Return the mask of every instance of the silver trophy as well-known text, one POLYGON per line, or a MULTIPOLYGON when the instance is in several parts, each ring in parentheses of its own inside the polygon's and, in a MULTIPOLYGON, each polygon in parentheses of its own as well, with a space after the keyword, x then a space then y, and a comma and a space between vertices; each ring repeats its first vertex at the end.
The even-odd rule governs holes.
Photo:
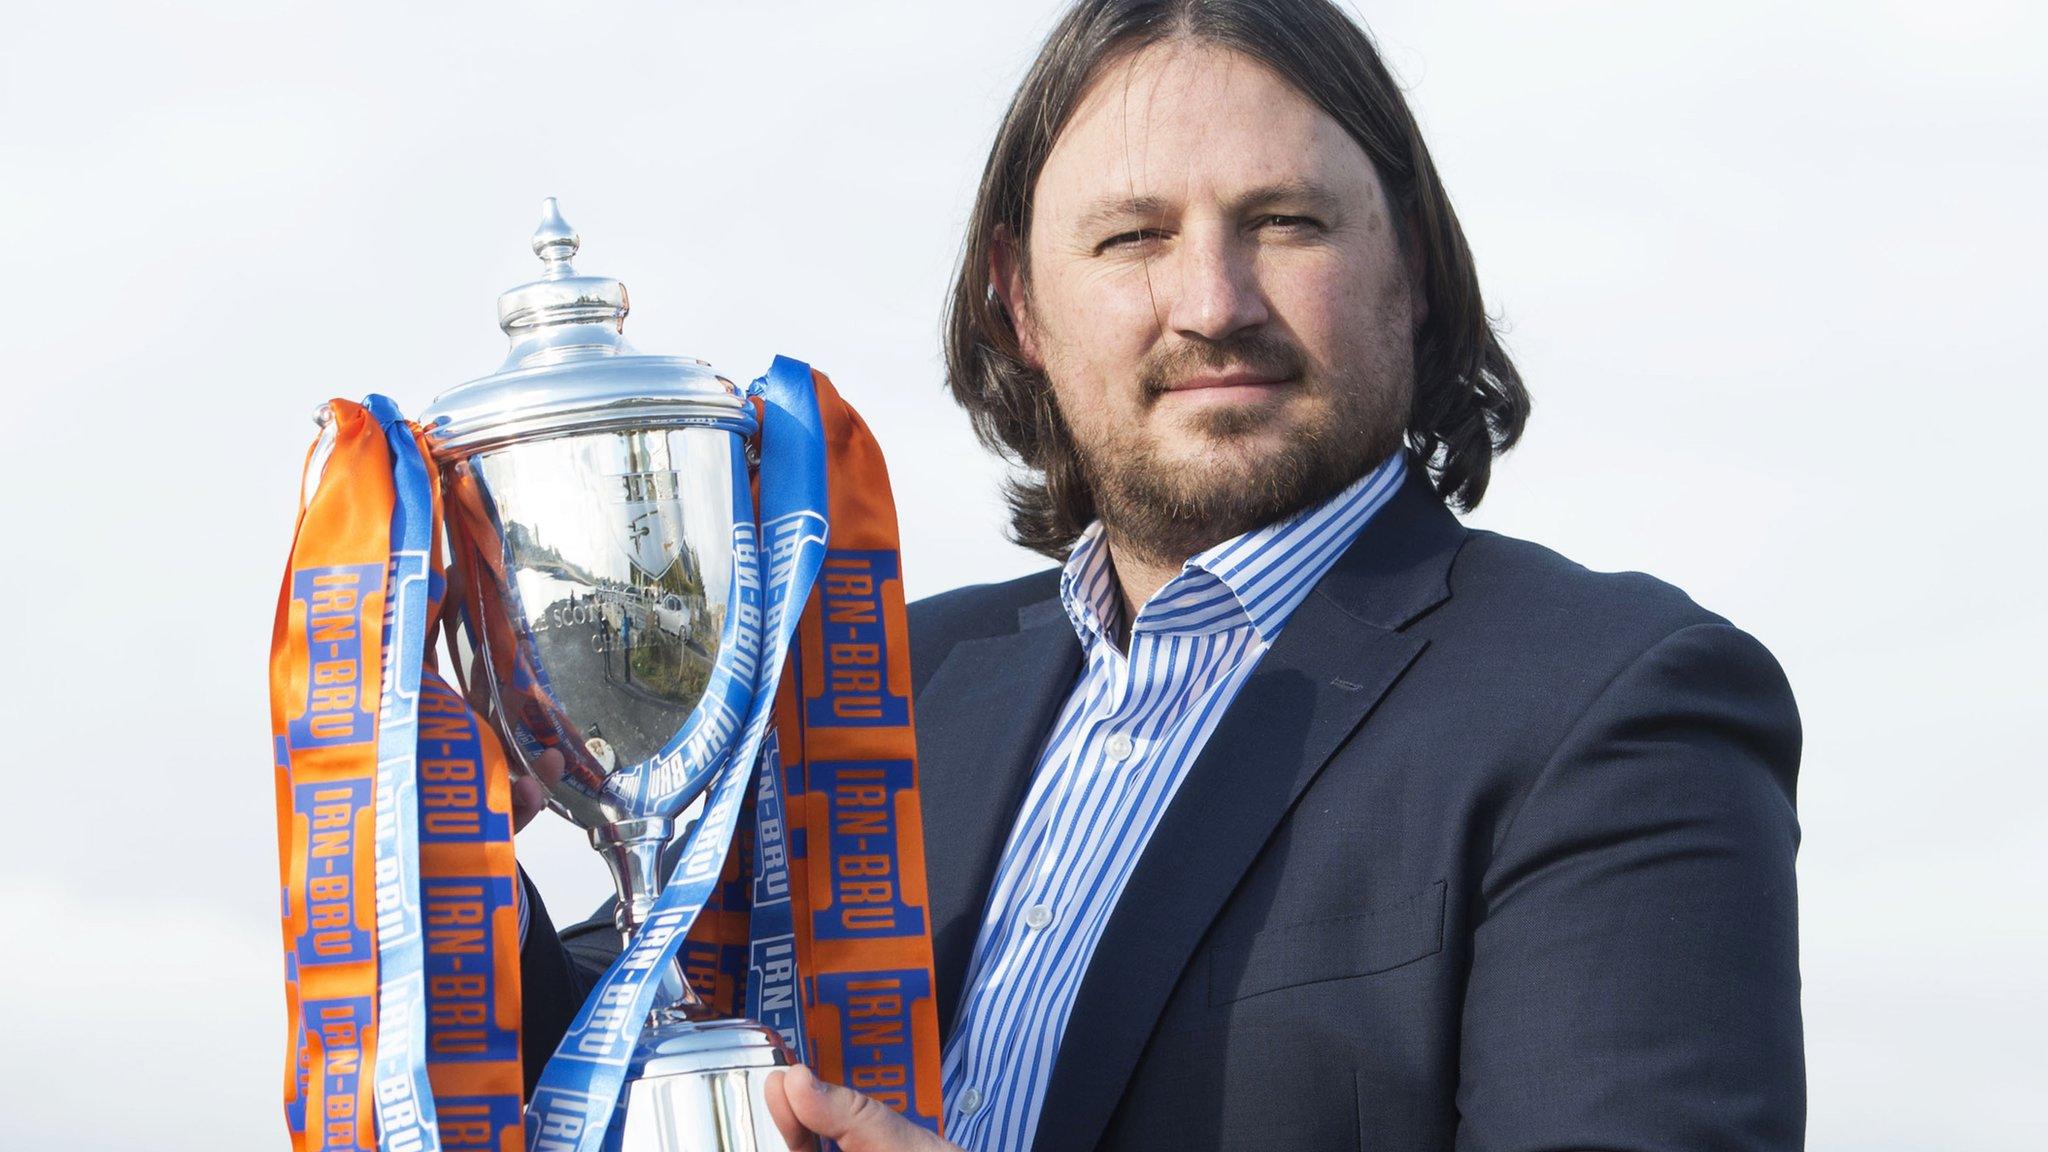
MULTIPOLYGON (((531 245, 545 266, 541 278, 501 294, 497 310, 512 347, 499 371, 441 394, 422 417, 443 482, 454 595, 460 605, 457 661, 520 769, 544 780, 552 809, 582 827, 611 870, 618 894, 616 925, 628 942, 656 900, 682 810, 634 820, 603 793, 607 776, 660 755, 705 695, 724 632, 734 551, 734 466, 756 421, 740 390, 696 359, 638 354, 622 337, 628 293, 618 280, 576 274, 570 263, 580 243, 549 198, 531 245)), ((779 1149, 784 1145, 762 1100, 762 1080, 791 1059, 778 1034, 757 1022, 712 1019, 678 976, 670 973, 674 1003, 654 1011, 633 1058, 614 1125, 626 1152, 779 1149)), ((675 799, 678 810, 709 787, 708 779, 675 799)))

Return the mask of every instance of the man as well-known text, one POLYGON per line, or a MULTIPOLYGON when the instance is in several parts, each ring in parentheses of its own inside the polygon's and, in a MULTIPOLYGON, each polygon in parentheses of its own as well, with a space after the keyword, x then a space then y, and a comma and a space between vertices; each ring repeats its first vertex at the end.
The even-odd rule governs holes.
MULTIPOLYGON (((1780 1149, 1802 1144, 1803 1088, 1793 877, 1798 719, 1783 673, 1757 642, 1650 577, 1591 573, 1537 546, 1463 528, 1445 505, 1472 507, 1527 416, 1527 394, 1485 319, 1471 257, 1409 112, 1363 33, 1324 0, 1084 0, 1055 28, 999 131, 972 222, 948 328, 949 385, 985 441, 1029 472, 1011 491, 1015 537, 1063 563, 1034 577, 940 595, 910 610, 948 1137, 968 1148, 1780 1149)), ((793 1143, 820 1133, 850 1150, 944 1146, 859 1094, 792 1070, 770 1092, 793 1143)))

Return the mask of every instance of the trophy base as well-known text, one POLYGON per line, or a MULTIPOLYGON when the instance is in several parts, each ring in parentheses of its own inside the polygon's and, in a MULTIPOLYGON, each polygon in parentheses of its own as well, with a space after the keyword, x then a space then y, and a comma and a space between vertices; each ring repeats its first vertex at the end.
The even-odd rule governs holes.
POLYGON ((786 1146, 765 1104, 763 1089, 766 1075, 793 1062, 779 1035, 762 1024, 740 1019, 691 1019, 671 1010, 657 1010, 641 1038, 628 1073, 610 1147, 622 1152, 783 1152, 786 1146))

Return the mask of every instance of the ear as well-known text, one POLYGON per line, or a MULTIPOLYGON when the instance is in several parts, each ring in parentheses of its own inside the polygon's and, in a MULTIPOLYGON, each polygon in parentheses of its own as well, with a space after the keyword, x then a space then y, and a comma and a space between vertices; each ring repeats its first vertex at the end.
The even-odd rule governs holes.
POLYGON ((1023 270, 1023 256, 1018 239, 1006 225, 998 225, 991 246, 989 277, 990 287, 1010 317, 1018 340, 1020 352, 1027 366, 1036 371, 1044 371, 1044 366, 1034 335, 1034 327, 1029 312, 1029 295, 1025 285, 1023 270))
POLYGON ((1419 332, 1428 319, 1430 311, 1426 280, 1426 266, 1423 256, 1423 245, 1418 221, 1414 213, 1410 212, 1405 217, 1403 230, 1406 240, 1403 253, 1410 296, 1411 314, 1411 337, 1419 332))

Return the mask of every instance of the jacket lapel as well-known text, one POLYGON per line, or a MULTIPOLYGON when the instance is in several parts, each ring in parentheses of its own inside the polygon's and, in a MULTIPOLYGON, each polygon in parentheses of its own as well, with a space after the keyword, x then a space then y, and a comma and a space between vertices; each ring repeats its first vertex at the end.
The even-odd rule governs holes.
POLYGON ((1024 607, 1016 633, 965 641, 954 647, 917 700, 921 800, 925 827, 928 892, 941 1037, 949 1035, 986 899, 1007 834, 1024 797, 1038 751, 1081 667, 1080 642, 1056 598, 1024 607), (925 725, 925 716, 945 719, 945 725, 925 725))
POLYGON ((1447 572, 1465 531, 1429 490, 1417 461, 1404 488, 1381 510, 1298 609, 1227 710, 1175 795, 1116 904, 1073 1006, 1045 1098, 1033 1147, 1050 1152, 1095 1147, 1180 973, 1223 904, 1302 791, 1425 647, 1425 641, 1399 632, 1401 627, 1448 596, 1447 572))

